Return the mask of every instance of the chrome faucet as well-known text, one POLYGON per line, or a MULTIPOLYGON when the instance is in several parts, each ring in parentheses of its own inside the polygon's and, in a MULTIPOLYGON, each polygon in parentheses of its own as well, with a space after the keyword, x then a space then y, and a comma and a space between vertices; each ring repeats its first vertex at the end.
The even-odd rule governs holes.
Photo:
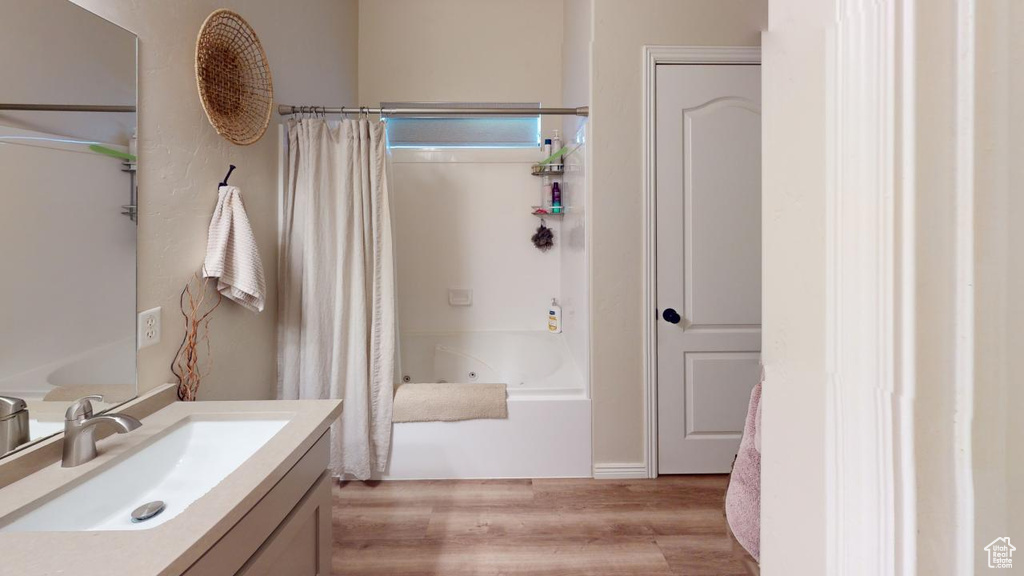
POLYGON ((109 414, 97 416, 93 416, 93 408, 91 400, 103 400, 102 396, 92 395, 77 400, 70 405, 66 412, 65 429, 63 449, 62 467, 74 467, 85 463, 93 459, 97 456, 95 433, 97 425, 105 423, 111 424, 116 428, 118 433, 126 433, 136 429, 142 425, 140 421, 130 416, 122 414, 109 414))
POLYGON ((29 414, 26 402, 19 398, 0 396, 0 455, 11 451, 29 441, 29 414))

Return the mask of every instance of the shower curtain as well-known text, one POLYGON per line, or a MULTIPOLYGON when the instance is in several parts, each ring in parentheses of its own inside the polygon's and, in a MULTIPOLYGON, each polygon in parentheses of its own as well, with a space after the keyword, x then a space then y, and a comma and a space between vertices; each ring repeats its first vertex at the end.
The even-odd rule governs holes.
POLYGON ((335 474, 365 479, 386 466, 390 444, 396 348, 395 273, 387 176, 385 128, 381 123, 364 120, 343 120, 339 123, 318 119, 306 119, 288 122, 288 180, 280 206, 279 235, 278 398, 284 399, 343 399, 342 419, 332 427, 331 468, 335 474))

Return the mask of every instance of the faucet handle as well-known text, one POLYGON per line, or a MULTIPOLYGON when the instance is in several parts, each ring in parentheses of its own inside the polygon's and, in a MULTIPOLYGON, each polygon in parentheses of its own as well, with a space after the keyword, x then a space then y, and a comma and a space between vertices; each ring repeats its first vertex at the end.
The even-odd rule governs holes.
POLYGON ((104 400, 102 395, 88 395, 73 402, 68 408, 66 412, 66 421, 75 421, 93 417, 93 411, 92 400, 100 401, 104 400))

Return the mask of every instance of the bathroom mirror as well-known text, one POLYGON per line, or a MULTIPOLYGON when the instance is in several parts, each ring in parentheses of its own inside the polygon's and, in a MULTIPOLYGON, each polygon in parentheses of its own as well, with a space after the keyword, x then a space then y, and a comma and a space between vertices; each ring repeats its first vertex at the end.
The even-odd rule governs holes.
POLYGON ((137 101, 135 35, 66 0, 0 0, 0 135, 0 291, 0 454, 8 454, 63 430, 64 412, 72 400, 95 393, 104 397, 95 407, 102 411, 136 396, 136 219, 135 144, 137 101))

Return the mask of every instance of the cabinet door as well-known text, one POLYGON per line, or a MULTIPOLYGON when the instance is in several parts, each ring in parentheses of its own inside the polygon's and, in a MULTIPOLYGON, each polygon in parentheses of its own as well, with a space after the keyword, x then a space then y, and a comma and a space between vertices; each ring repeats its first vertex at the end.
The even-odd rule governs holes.
POLYGON ((237 574, 245 576, 276 576, 286 574, 290 576, 329 576, 331 572, 331 546, 332 512, 331 477, 326 471, 285 520, 237 574))

